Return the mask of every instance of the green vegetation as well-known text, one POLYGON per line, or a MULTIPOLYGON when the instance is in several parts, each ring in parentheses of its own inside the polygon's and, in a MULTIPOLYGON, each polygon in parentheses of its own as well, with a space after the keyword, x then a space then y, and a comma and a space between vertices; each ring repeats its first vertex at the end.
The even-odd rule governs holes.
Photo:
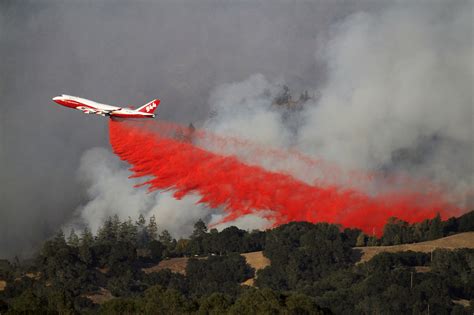
POLYGON ((463 216, 443 221, 438 217, 411 225, 395 218, 390 219, 381 238, 368 237, 356 229, 341 229, 337 225, 322 223, 293 222, 267 231, 244 231, 232 226, 219 232, 214 229, 208 230, 203 221, 198 221, 190 238, 176 240, 165 230, 158 233, 158 223, 153 216, 147 222, 141 215, 135 223, 130 219, 122 222, 117 216, 107 219, 95 236, 86 229, 78 235, 72 230, 66 237, 61 231, 44 244, 33 260, 26 262, 0 260, 0 280, 8 282, 6 288, 0 292, 0 314, 39 313, 168 314, 358 314, 472 314, 474 302, 474 249, 436 250, 431 254, 411 252, 393 253, 382 253, 365 263, 355 264, 357 258, 352 246, 373 244, 394 244, 432 239, 455 233, 474 230, 474 211, 463 216), (165 258, 190 256, 185 275, 165 270, 149 273, 142 271, 165 258), (262 250, 272 265, 256 272, 248 265, 240 253, 262 250), (109 297, 99 305, 94 297, 99 292, 110 292, 109 297), (256 276, 255 287, 241 286, 242 282, 256 276), (452 301, 470 301, 470 308, 452 301), (418 272, 420 266, 424 267, 423 272, 418 272))
POLYGON ((390 218, 386 224, 383 231, 383 235, 380 239, 362 234, 359 235, 357 241, 357 246, 397 245, 432 240, 462 232, 474 231, 474 210, 457 218, 456 217, 452 217, 445 221, 442 221, 439 215, 432 219, 426 219, 419 223, 409 224, 409 223, 394 217, 390 218))

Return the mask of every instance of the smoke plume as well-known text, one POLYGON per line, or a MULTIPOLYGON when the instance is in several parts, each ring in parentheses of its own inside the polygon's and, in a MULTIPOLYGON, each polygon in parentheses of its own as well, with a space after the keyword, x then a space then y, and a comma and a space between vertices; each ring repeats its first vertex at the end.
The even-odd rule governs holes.
MULTIPOLYGON (((89 148, 108 146, 107 126, 101 117, 86 117, 51 103, 51 97, 64 92, 115 105, 141 105, 156 97, 163 101, 158 113, 162 119, 187 124, 191 121, 212 133, 233 140, 223 144, 201 139, 200 148, 224 156, 234 155, 243 163, 260 167, 271 172, 284 173, 309 186, 319 181, 361 191, 370 196, 392 191, 392 179, 410 175, 410 181, 428 183, 419 187, 440 187, 451 203, 463 209, 472 207, 473 173, 473 122, 472 1, 373 2, 339 1, 236 1, 228 2, 204 0, 185 5, 182 1, 136 1, 132 3, 109 1, 62 2, 54 0, 34 1, 0 1, 0 83, 0 160, 3 184, 0 194, 0 258, 29 252, 40 241, 71 221, 96 227, 105 216, 116 212, 125 217, 156 212, 158 224, 181 236, 191 230, 191 219, 204 216, 205 222, 216 223, 222 220, 223 210, 193 205, 201 196, 190 196, 176 202, 170 192, 145 194, 144 188, 133 189, 125 166, 107 151, 89 148), (312 98, 305 103, 301 111, 291 112, 271 104, 284 83, 293 88, 294 100, 306 88, 312 98), (126 209, 112 199, 118 194, 131 209, 126 209), (275 149, 279 154, 265 154, 275 149), (190 209, 188 218, 183 208, 190 209), (369 180, 375 174, 378 181, 369 180)), ((236 220, 249 228, 269 226, 274 223, 254 214, 236 220)))

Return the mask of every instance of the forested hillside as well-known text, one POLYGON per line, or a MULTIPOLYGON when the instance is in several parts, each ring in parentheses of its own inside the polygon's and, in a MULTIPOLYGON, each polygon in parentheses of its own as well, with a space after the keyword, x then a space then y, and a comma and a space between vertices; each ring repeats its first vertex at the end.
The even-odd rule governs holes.
POLYGON ((472 314, 474 302, 474 249, 435 250, 431 253, 410 252, 377 254, 371 261, 355 264, 360 258, 353 249, 357 245, 396 244, 433 239, 448 235, 474 230, 474 211, 460 217, 442 221, 439 216, 416 224, 409 224, 394 218, 387 223, 382 237, 368 236, 356 229, 342 229, 337 225, 322 223, 293 222, 267 231, 244 231, 232 226, 219 232, 214 229, 208 230, 203 221, 198 221, 190 238, 176 240, 165 230, 158 233, 159 225, 154 218, 122 221, 117 217, 109 218, 95 235, 86 229, 77 235, 73 230, 66 238, 62 231, 45 243, 32 260, 23 262, 0 260, 0 313, 14 314, 25 312, 131 314, 220 314, 224 313, 237 314, 273 313, 298 314, 399 314, 403 313, 458 314, 472 314), (149 272, 150 268, 171 257, 189 257, 184 274, 163 270, 149 272), (256 272, 240 253, 260 251, 271 261, 270 265, 256 272), (256 275, 255 288, 240 284, 256 275))

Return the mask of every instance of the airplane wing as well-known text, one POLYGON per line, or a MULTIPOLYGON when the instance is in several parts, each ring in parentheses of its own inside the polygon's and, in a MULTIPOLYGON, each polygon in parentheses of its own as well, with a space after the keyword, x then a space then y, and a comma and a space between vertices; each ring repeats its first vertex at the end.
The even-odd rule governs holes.
POLYGON ((114 107, 110 106, 110 109, 91 108, 91 107, 80 106, 76 108, 79 110, 80 110, 86 114, 95 114, 103 116, 110 116, 110 114, 114 111, 122 109, 119 107, 114 107))

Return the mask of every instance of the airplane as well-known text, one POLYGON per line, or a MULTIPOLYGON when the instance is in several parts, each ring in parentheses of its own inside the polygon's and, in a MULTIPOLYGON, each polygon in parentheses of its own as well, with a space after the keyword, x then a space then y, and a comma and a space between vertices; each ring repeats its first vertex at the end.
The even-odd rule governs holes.
POLYGON ((154 112, 160 103, 160 99, 156 99, 136 109, 108 105, 99 103, 83 98, 63 94, 52 98, 53 101, 63 106, 79 110, 86 114, 95 114, 112 118, 155 118, 156 116, 154 112))

